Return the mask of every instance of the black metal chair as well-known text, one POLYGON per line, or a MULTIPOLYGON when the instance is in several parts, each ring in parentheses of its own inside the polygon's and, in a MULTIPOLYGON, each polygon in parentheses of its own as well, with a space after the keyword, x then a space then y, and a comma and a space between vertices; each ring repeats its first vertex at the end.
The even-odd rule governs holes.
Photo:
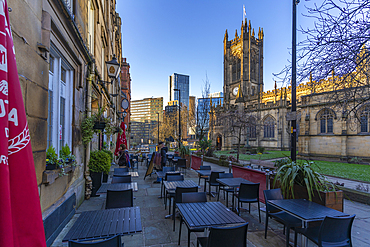
POLYGON ((114 172, 113 175, 117 175, 127 172, 129 172, 129 168, 125 167, 127 168, 114 168, 114 172))
MULTIPOLYGON (((165 178, 162 178, 161 185, 161 195, 160 199, 162 197, 163 193, 163 188, 164 186, 163 181, 166 181, 167 172, 171 172, 175 171, 175 168, 173 167, 163 167, 162 170, 165 175, 165 178)), ((171 174, 178 175, 176 174, 180 175, 180 171, 179 173, 169 173, 171 174)))
POLYGON ((106 209, 114 208, 133 207, 133 190, 131 189, 127 190, 123 190, 119 191, 107 190, 106 205, 106 209))
POLYGON ((250 213, 250 207, 251 203, 256 203, 258 204, 259 222, 261 222, 260 208, 259 199, 259 191, 260 183, 250 184, 241 183, 240 186, 238 194, 237 193, 236 198, 238 198, 238 210, 240 214, 240 205, 242 208, 242 203, 248 203, 249 205, 249 215, 250 213))
POLYGON ((177 166, 178 170, 180 168, 185 170, 185 175, 186 173, 186 159, 180 158, 180 160, 179 158, 177 162, 177 166))
POLYGON ((163 167, 162 172, 163 170, 163 174, 164 173, 172 171, 175 171, 175 167, 169 167, 165 166, 167 167, 163 167))
POLYGON ((216 193, 219 193, 219 190, 218 189, 220 185, 220 184, 215 180, 219 178, 219 174, 221 173, 225 173, 223 171, 221 172, 213 172, 212 170, 210 177, 206 182, 207 184, 208 182, 209 188, 209 195, 212 195, 211 188, 213 186, 217 187, 216 188, 216 193))
POLYGON ((247 247, 247 233, 248 223, 245 223, 237 226, 233 226, 211 227, 210 230, 209 237, 197 237, 197 247, 201 246, 204 247, 247 247))
POLYGON ((267 234, 268 220, 269 217, 273 218, 277 221, 284 225, 284 230, 286 227, 286 246, 289 247, 289 241, 290 229, 295 229, 295 227, 300 227, 302 224, 301 220, 285 212, 281 211, 280 211, 275 207, 269 204, 267 200, 280 200, 284 199, 280 188, 276 189, 266 190, 264 190, 264 195, 266 206, 266 210, 265 231, 265 238, 267 238, 267 234))
MULTIPOLYGON (((199 170, 211 170, 211 166, 200 166, 199 170)), ((200 181, 202 177, 202 179, 206 179, 209 177, 207 176, 201 176, 199 173, 198 176, 199 178, 198 185, 200 185, 200 181)))
MULTIPOLYGON (((205 192, 189 192, 187 193, 183 193, 182 196, 182 203, 188 203, 203 202, 207 202, 207 197, 205 192)), ((204 231, 205 228, 196 228, 194 229, 188 229, 188 246, 190 246, 190 236, 191 232, 200 232, 204 231)), ((180 216, 180 225, 179 234, 178 245, 180 245, 181 236, 181 232, 183 220, 182 216, 180 216)))
POLYGON ((131 169, 134 170, 135 168, 138 169, 138 155, 134 155, 133 157, 132 155, 132 159, 130 156, 131 169))
POLYGON ((75 241, 71 240, 68 242, 68 247, 82 247, 86 246, 97 247, 122 247, 124 246, 122 242, 121 241, 121 235, 116 235, 114 236, 104 240, 94 242, 90 242, 82 241, 84 242, 79 241, 75 241))
POLYGON ((182 194, 185 193, 194 192, 198 192, 198 186, 194 187, 177 187, 175 191, 175 194, 173 206, 173 211, 172 215, 173 223, 173 231, 175 231, 175 215, 176 203, 181 203, 182 201, 182 194))
MULTIPOLYGON (((177 175, 170 174, 169 173, 167 177, 166 175, 166 181, 183 181, 184 179, 184 175, 176 174, 177 175)), ((175 192, 170 192, 169 194, 166 190, 165 193, 165 210, 167 205, 167 204, 166 200, 169 199, 169 214, 171 213, 170 208, 171 210, 171 201, 174 196, 175 196, 175 192)))
MULTIPOLYGON (((234 199, 234 188, 230 188, 222 185, 221 183, 219 187, 220 193, 219 192, 218 195, 217 201, 219 201, 219 196, 222 189, 224 192, 224 198, 226 201, 226 207, 228 207, 228 194, 231 193, 232 193, 232 199, 234 199)), ((226 178, 233 178, 233 174, 231 173, 220 173, 219 175, 219 179, 226 178)))
POLYGON ((123 175, 125 176, 120 175, 116 176, 117 175, 113 175, 112 180, 111 184, 112 182, 112 184, 117 183, 131 183, 131 175, 123 175))
POLYGON ((351 235, 351 231, 353 222, 356 215, 345 217, 328 217, 328 216, 324 219, 319 227, 303 228, 296 228, 295 233, 294 246, 297 246, 297 234, 299 233, 305 236, 319 246, 319 247, 324 246, 352 246, 351 235))

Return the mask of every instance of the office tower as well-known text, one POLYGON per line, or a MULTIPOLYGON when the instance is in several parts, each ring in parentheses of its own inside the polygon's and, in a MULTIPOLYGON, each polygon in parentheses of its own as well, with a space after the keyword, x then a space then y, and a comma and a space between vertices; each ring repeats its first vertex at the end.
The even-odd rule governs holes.
POLYGON ((169 77, 169 101, 179 100, 179 92, 178 92, 173 89, 178 89, 180 90, 181 98, 181 103, 187 107, 189 110, 189 76, 175 73, 170 76, 169 77))

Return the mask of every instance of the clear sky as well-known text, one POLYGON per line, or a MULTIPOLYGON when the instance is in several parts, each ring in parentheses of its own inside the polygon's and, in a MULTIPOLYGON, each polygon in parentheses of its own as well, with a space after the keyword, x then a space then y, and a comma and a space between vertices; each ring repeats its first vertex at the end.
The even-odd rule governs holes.
MULTIPOLYGON (((122 19, 122 37, 123 55, 130 64, 130 70, 132 81, 132 99, 136 100, 148 97, 164 97, 164 106, 168 101, 168 79, 171 74, 176 73, 190 75, 190 95, 201 97, 202 86, 207 76, 211 85, 211 92, 223 91, 223 40, 226 28, 228 30, 229 40, 234 38, 236 28, 239 36, 243 15, 243 5, 245 5, 248 22, 250 19, 256 37, 260 26, 264 31, 264 91, 274 89, 274 77, 272 73, 280 72, 291 58, 290 54, 292 27, 292 0, 246 0, 242 1, 208 0, 117 0, 116 9, 122 19)), ((298 25, 307 24, 305 19, 300 13, 304 11, 304 4, 312 5, 312 1, 301 1, 298 7, 298 25)), ((278 88, 283 85, 278 83, 278 88)))

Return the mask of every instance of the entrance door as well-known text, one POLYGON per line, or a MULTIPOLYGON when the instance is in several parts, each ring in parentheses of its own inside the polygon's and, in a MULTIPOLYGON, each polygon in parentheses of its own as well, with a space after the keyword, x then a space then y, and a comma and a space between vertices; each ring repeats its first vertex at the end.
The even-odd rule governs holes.
POLYGON ((216 141, 216 148, 217 150, 221 150, 222 146, 222 136, 220 135, 218 135, 216 141))

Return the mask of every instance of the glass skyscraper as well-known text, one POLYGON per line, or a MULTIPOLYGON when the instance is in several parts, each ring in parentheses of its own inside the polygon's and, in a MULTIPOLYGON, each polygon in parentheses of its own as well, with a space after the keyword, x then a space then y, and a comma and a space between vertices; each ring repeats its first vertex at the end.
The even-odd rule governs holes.
POLYGON ((189 109, 189 76, 175 73, 170 76, 169 77, 169 101, 179 100, 179 94, 176 90, 175 92, 174 89, 180 89, 181 93, 181 101, 180 103, 187 106, 187 109, 189 109))

